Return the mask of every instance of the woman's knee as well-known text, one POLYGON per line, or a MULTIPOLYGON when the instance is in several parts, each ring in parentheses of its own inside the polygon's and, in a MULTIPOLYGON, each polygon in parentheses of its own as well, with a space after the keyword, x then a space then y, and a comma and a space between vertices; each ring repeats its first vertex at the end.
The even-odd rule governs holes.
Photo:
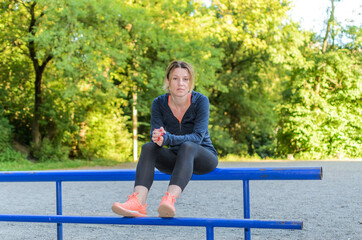
POLYGON ((141 153, 150 153, 154 151, 158 148, 159 148, 156 144, 152 142, 147 142, 149 143, 146 143, 142 146, 141 151, 141 153))
POLYGON ((218 159, 217 155, 215 155, 210 151, 206 149, 204 149, 200 151, 194 163, 194 174, 198 174, 199 175, 208 173, 212 171, 217 167, 218 163, 218 159))
POLYGON ((217 167, 218 163, 217 161, 212 161, 212 160, 210 161, 205 161, 201 166, 199 165, 194 167, 194 169, 193 174, 200 175, 202 175, 208 173, 212 171, 217 167))
POLYGON ((189 151, 193 149, 196 149, 200 146, 198 144, 188 141, 184 142, 182 145, 181 143, 180 149, 187 151, 189 151))

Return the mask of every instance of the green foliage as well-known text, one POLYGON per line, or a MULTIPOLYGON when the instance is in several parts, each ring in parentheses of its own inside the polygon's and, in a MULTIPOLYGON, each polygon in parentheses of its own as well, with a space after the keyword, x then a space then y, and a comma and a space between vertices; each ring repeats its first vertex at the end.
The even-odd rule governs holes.
MULTIPOLYGON (((362 124, 360 117, 362 112, 361 103, 361 88, 360 84, 361 76, 360 69, 358 66, 359 59, 358 55, 348 50, 339 49, 326 52, 325 54, 316 54, 312 51, 306 53, 306 61, 309 63, 294 70, 295 74, 290 82, 289 82, 284 94, 284 102, 280 105, 279 112, 282 116, 281 121, 281 128, 279 134, 281 145, 281 154, 293 153, 298 154, 300 158, 308 158, 317 159, 342 155, 350 157, 360 157, 362 154, 362 142, 361 138, 362 124)), ((318 52, 321 50, 315 49, 314 51, 318 52)))
POLYGON ((84 157, 88 159, 96 158, 117 161, 127 161, 131 160, 132 148, 132 136, 127 130, 124 123, 125 121, 122 116, 116 114, 112 114, 90 113, 86 119, 84 127, 82 128, 84 137, 81 141, 80 149, 84 157))
POLYGON ((13 135, 12 130, 13 132, 13 126, 11 125, 6 117, 5 118, 1 112, 0 115, 0 134, 1 132, 0 139, 0 162, 20 162, 25 160, 25 158, 21 153, 14 150, 11 144, 13 135))
POLYGON ((53 142, 46 138, 46 139, 43 140, 42 147, 39 151, 34 152, 34 157, 36 157, 39 161, 40 162, 44 162, 51 161, 49 162, 60 161, 64 161, 68 159, 69 151, 69 147, 63 146, 60 144, 55 143, 57 142, 53 142))
POLYGON ((2 115, 4 114, 0 114, 0 152, 4 149, 8 148, 11 146, 12 136, 12 132, 13 128, 10 124, 7 118, 2 115))
POLYGON ((231 153, 238 153, 241 155, 248 155, 247 149, 248 150, 246 145, 241 143, 234 140, 232 136, 230 136, 228 132, 223 129, 219 126, 215 125, 211 125, 213 126, 210 126, 210 134, 212 137, 212 142, 214 146, 217 150, 219 155, 221 156, 225 156, 231 153))
POLYGON ((0 43, 2 47, 1 61, 9 64, 0 66, 0 86, 1 96, 5 111, 15 128, 15 138, 20 139, 24 145, 32 145, 31 138, 34 114, 34 77, 36 68, 32 70, 32 60, 42 64, 50 55, 51 59, 43 74, 41 98, 39 109, 42 118, 38 120, 42 143, 41 148, 33 150, 32 155, 41 161, 56 160, 63 160, 70 155, 76 158, 79 154, 79 135, 80 127, 89 113, 113 104, 113 107, 120 107, 120 100, 116 99, 119 91, 113 87, 112 81, 108 77, 109 72, 125 65, 124 60, 128 50, 123 41, 129 37, 120 17, 125 10, 118 4, 113 1, 30 1, 25 2, 13 1, 1 8, 1 17, 0 27, 7 31, 0 43), (31 19, 35 20, 35 25, 32 29, 32 34, 28 34, 29 25, 33 23, 31 19), (35 59, 27 54, 32 50, 36 53, 35 59))
MULTIPOLYGON (((98 168, 102 166, 106 166, 107 167, 112 166, 116 166, 120 162, 113 162, 109 160, 97 159, 91 160, 93 161, 82 159, 71 159, 64 161, 59 161, 33 162, 26 160, 15 162, 0 162, 0 171, 24 171, 35 170, 39 171, 39 170, 62 169, 72 169, 88 167, 94 167, 98 168)), ((128 165, 132 166, 132 163, 127 163, 127 167, 128 165)))
POLYGON ((202 1, 156 0, 123 1, 117 0, 33 0, 25 1, 13 0, 0 3, 0 132, 0 160, 22 161, 23 156, 14 151, 10 144, 14 140, 25 146, 34 146, 34 123, 38 123, 41 147, 33 149, 32 156, 44 163, 78 158, 95 159, 101 158, 119 161, 127 160, 131 157, 132 108, 135 104, 138 111, 138 136, 141 142, 148 142, 151 101, 162 92, 165 69, 170 61, 178 59, 190 62, 196 69, 196 90, 208 96, 210 100, 210 131, 212 140, 221 156, 231 154, 261 158, 284 156, 292 152, 297 158, 318 159, 324 157, 334 157, 341 154, 350 157, 362 157, 361 128, 361 27, 352 25, 344 29, 335 22, 333 33, 329 39, 327 52, 322 52, 317 33, 304 32, 287 17, 288 1, 228 0, 215 1, 207 8, 202 1), (35 95, 35 83, 41 84, 38 101, 35 95), (39 65, 44 67, 39 82, 39 65))
POLYGON ((4 149, 0 152, 0 163, 5 162, 13 162, 20 163, 25 162, 27 161, 24 155, 23 155, 19 152, 10 147, 8 147, 4 149))
POLYGON ((149 129, 150 109, 152 101, 156 96, 165 93, 162 89, 166 67, 173 60, 184 60, 190 62, 195 68, 197 77, 196 86, 196 90, 209 96, 209 89, 219 88, 221 84, 216 78, 214 73, 220 66, 218 59, 221 54, 221 50, 213 47, 214 39, 211 33, 208 29, 210 25, 207 15, 203 15, 197 11, 198 3, 192 5, 186 2, 180 1, 170 0, 168 1, 137 1, 137 3, 126 1, 125 8, 127 8, 123 16, 130 39, 126 42, 130 53, 127 59, 127 64, 125 68, 120 68, 112 74, 117 85, 123 89, 122 96, 128 103, 124 110, 126 115, 131 116, 132 112, 133 95, 137 93, 137 100, 138 120, 140 124, 139 131, 141 140, 149 140, 149 129))
POLYGON ((242 144, 244 148, 224 149, 230 153, 239 153, 246 148, 250 155, 258 154, 262 158, 274 156, 276 145, 275 141, 278 116, 274 110, 280 99, 280 81, 283 70, 281 66, 287 59, 289 52, 294 51, 298 53, 296 40, 286 37, 294 29, 283 23, 287 7, 278 1, 272 1, 264 2, 239 0, 232 3, 228 1, 219 1, 215 6, 214 12, 215 24, 219 25, 217 34, 220 39, 216 46, 224 50, 224 57, 220 59, 223 69, 217 73, 217 77, 222 83, 225 88, 214 89, 210 97, 210 101, 216 108, 213 114, 212 125, 221 124, 222 130, 232 137, 234 143, 242 144))

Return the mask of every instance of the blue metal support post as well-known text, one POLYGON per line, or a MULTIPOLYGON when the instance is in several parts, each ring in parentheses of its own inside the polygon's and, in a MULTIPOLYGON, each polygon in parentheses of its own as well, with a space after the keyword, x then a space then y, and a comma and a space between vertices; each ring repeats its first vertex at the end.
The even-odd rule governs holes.
POLYGON ((206 229, 206 239, 209 240, 214 240, 214 227, 212 226, 207 226, 206 229))
MULTIPOLYGON (((56 209, 57 215, 62 215, 62 182, 60 181, 56 181, 56 209)), ((63 228, 62 223, 57 223, 57 240, 62 240, 63 238, 63 228)))
MULTIPOLYGON (((250 219, 250 197, 249 184, 249 180, 243 180, 243 194, 244 212, 244 219, 250 219)), ((251 235, 250 228, 244 228, 244 238, 245 240, 249 240, 251 239, 251 235)))

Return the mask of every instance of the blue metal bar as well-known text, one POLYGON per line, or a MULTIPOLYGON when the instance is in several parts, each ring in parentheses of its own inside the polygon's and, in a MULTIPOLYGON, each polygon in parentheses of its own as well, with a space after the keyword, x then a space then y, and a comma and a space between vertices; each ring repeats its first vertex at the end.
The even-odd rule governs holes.
POLYGON ((298 221, 264 220, 238 219, 201 218, 160 218, 154 217, 138 218, 116 217, 79 216, 51 215, 0 215, 0 221, 15 222, 29 222, 52 223, 64 223, 87 224, 109 224, 132 225, 174 226, 206 227, 204 226, 212 227, 235 228, 255 228, 278 229, 302 229, 302 222, 298 221))
MULTIPOLYGON (((214 227, 233 227, 245 229, 245 239, 250 240, 250 228, 257 228, 294 229, 302 229, 303 222, 293 221, 250 220, 250 197, 249 180, 317 180, 322 179, 322 167, 300 167, 298 168, 217 168, 213 172, 203 175, 193 175, 191 180, 243 180, 244 219, 180 218, 130 218, 108 217, 76 216, 62 216, 62 181, 131 181, 135 179, 135 170, 101 170, 91 171, 87 170, 83 171, 36 171, 8 172, 0 172, 0 182, 45 182, 56 181, 56 193, 57 215, 53 216, 31 215, 0 215, 0 221, 29 222, 40 222, 57 223, 57 232, 58 240, 63 240, 63 232, 62 223, 102 224, 144 225, 192 226, 201 226, 206 227, 206 231, 207 239, 214 239, 214 227)), ((171 179, 169 175, 156 171, 154 179, 162 181, 171 179)))
MULTIPOLYGON (((249 180, 244 180, 243 183, 243 195, 244 213, 244 219, 250 219, 250 193, 249 184, 249 180)), ((250 228, 245 228, 244 231, 244 239, 246 240, 250 240, 251 238, 251 233, 250 228)))
MULTIPOLYGON (((86 170, 48 171, 28 171, 0 172, 0 182, 37 182, 60 181, 131 181, 135 179, 135 170, 86 170)), ((218 168, 208 174, 200 175, 193 175, 191 179, 194 180, 318 180, 322 179, 322 167, 296 167, 294 168, 218 168)), ((170 180, 170 176, 155 170, 155 175, 154 180, 165 181, 170 180)))
POLYGON ((207 226, 206 229, 206 239, 209 240, 214 240, 214 227, 212 226, 207 226))
MULTIPOLYGON (((56 181, 56 209, 57 215, 62 215, 62 182, 60 181, 56 181)), ((63 228, 62 223, 57 223, 57 240, 62 240, 63 238, 63 228)))

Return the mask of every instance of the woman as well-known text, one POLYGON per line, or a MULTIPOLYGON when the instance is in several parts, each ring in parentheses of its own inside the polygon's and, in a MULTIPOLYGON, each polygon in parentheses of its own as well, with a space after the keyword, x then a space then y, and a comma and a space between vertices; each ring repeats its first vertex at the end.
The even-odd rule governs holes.
POLYGON ((147 196, 154 179, 154 171, 155 167, 164 173, 171 174, 170 182, 166 194, 162 199, 158 209, 159 217, 175 217, 175 211, 174 203, 181 194, 191 178, 192 174, 204 174, 210 172, 215 169, 218 163, 217 153, 212 144, 208 130, 209 112, 209 101, 207 97, 197 92, 192 91, 194 86, 194 71, 190 64, 182 61, 174 61, 167 67, 164 87, 169 92, 160 96, 153 100, 151 114, 151 139, 152 141, 143 145, 136 170, 136 175, 134 191, 125 203, 113 203, 112 210, 117 214, 129 217, 142 217, 147 216, 146 205, 147 196), (162 146, 170 146, 166 149, 162 146))

